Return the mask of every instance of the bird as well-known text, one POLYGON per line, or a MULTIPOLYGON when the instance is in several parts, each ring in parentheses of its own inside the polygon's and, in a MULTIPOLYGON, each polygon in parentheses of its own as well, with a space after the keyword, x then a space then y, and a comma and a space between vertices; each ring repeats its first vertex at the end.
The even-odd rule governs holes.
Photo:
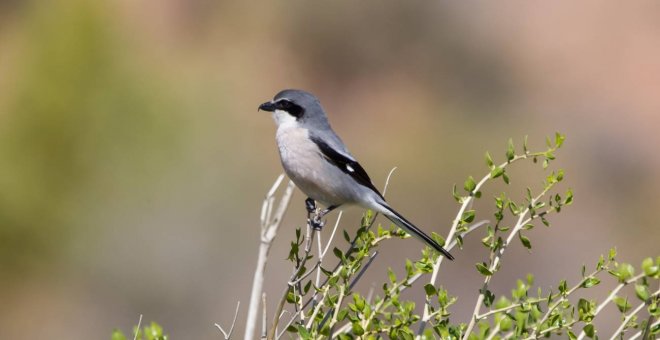
POLYGON ((282 166, 286 174, 303 193, 308 196, 306 203, 309 214, 315 209, 315 201, 327 207, 319 213, 319 219, 343 204, 357 205, 382 214, 397 226, 421 240, 449 259, 455 259, 450 253, 428 235, 392 208, 372 182, 369 176, 331 127, 326 114, 318 99, 312 94, 303 90, 288 89, 280 91, 272 100, 260 104, 257 110, 271 112, 277 127, 276 139, 282 166))

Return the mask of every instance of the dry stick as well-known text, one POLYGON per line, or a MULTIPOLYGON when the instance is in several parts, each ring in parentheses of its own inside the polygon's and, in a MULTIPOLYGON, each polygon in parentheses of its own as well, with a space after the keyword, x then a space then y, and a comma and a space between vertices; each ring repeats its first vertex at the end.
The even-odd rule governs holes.
POLYGON ((234 328, 239 310, 240 305, 240 301, 238 301, 237 304, 233 320, 229 330, 225 331, 218 323, 215 323, 215 325, 222 333, 225 339, 226 340, 230 338, 234 328))
POLYGON ((266 339, 267 334, 267 315, 266 292, 262 293, 262 322, 261 339, 266 339))
POLYGON ((138 323, 136 332, 134 336, 134 340, 137 340, 138 335, 140 331, 141 324, 143 316, 144 315, 140 314, 139 321, 138 323))
POLYGON ((244 340, 253 340, 255 331, 259 306, 259 301, 261 297, 264 279, 265 267, 270 249, 284 215, 288 207, 290 199, 293 193, 294 185, 292 181, 289 181, 284 193, 281 198, 277 209, 273 218, 271 218, 272 209, 274 204, 274 195, 284 178, 283 173, 277 179, 264 200, 261 213, 261 232, 259 252, 254 277, 247 319, 244 340))

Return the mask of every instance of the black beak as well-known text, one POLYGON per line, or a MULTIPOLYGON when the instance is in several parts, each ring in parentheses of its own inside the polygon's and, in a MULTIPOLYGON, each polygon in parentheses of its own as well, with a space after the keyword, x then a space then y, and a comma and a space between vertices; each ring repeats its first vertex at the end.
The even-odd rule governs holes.
POLYGON ((258 110, 262 110, 270 112, 274 112, 276 109, 276 105, 272 102, 265 102, 258 107, 258 110))

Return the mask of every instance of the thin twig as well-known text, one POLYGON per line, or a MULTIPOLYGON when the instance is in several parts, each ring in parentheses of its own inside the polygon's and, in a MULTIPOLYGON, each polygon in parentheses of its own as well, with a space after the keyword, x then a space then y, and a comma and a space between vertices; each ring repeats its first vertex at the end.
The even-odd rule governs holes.
POLYGON ((266 294, 264 291, 262 294, 262 324, 261 337, 262 339, 266 339, 267 333, 267 309, 266 298, 266 294))
MULTIPOLYGON (((506 240, 495 253, 491 252, 491 256, 494 256, 488 269, 493 273, 495 272, 499 265, 502 256, 507 248, 511 243, 513 239, 523 227, 526 224, 538 215, 531 216, 525 220, 525 216, 530 212, 530 208, 554 186, 549 184, 540 194, 530 200, 529 207, 524 210, 518 214, 518 220, 506 240)), ((471 319, 462 340, 467 340, 478 320, 477 317, 480 313, 480 309, 485 297, 485 293, 491 280, 494 275, 489 275, 485 277, 483 286, 477 299, 471 319)), ((552 211, 553 207, 548 210, 552 211)))
MULTIPOLYGON (((621 283, 610 293, 606 299, 599 304, 595 311, 593 315, 594 318, 602 311, 607 304, 615 298, 617 293, 625 286, 631 283, 633 283, 640 279, 646 275, 643 273, 621 283)), ((578 337, 578 340, 583 339, 587 334, 582 330, 578 337)))
POLYGON ((240 301, 238 301, 237 304, 233 320, 231 325, 229 331, 226 332, 218 323, 215 323, 215 326, 222 332, 225 339, 226 340, 230 339, 232 333, 236 322, 240 306, 240 301))
MULTIPOLYGON (((630 313, 626 316, 621 324, 613 334, 610 340, 613 340, 620 337, 622 333, 626 326, 634 316, 646 306, 647 302, 645 301, 638 306, 630 313)), ((660 290, 658 290, 651 294, 650 298, 652 298, 660 294, 660 290)))
POLYGON ((256 326, 259 307, 259 301, 261 297, 264 279, 265 266, 272 243, 276 235, 282 220, 287 210, 293 192, 294 186, 293 182, 289 181, 284 193, 281 197, 279 204, 274 216, 271 215, 274 204, 274 196, 277 189, 283 181, 284 175, 280 175, 276 180, 266 196, 261 211, 261 229, 259 253, 256 266, 246 322, 245 335, 244 340, 253 340, 256 326))
POLYGON ((144 315, 140 314, 139 319, 138 326, 137 324, 137 329, 134 336, 134 340, 137 340, 138 336, 139 333, 141 328, 141 324, 143 316, 144 315))

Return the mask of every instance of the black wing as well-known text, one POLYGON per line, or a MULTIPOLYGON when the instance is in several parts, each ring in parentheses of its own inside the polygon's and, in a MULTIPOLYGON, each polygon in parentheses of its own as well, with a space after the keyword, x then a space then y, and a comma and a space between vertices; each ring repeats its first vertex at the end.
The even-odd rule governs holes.
POLYGON ((384 199, 383 197, 376 187, 372 183, 370 178, 366 172, 358 162, 348 157, 334 149, 331 146, 315 136, 310 136, 311 140, 318 146, 321 153, 326 160, 338 168, 343 172, 349 175, 360 184, 372 190, 384 199))

